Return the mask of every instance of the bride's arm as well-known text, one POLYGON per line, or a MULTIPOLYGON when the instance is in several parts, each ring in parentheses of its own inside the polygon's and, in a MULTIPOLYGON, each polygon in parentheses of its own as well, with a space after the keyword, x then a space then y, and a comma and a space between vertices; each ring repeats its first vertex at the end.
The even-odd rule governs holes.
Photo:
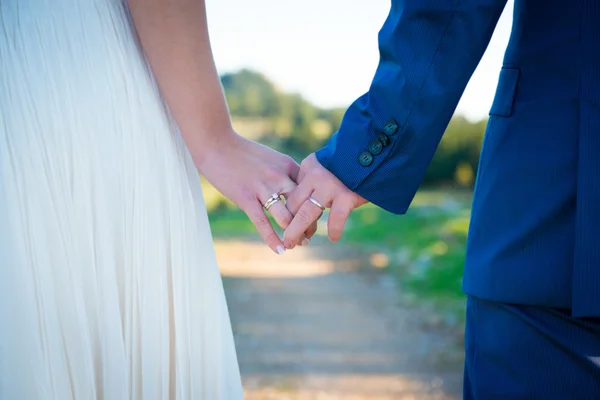
POLYGON ((196 165, 200 167, 204 161, 206 151, 231 139, 235 134, 231 126, 231 122, 220 81, 215 65, 209 39, 205 4, 205 0, 128 0, 129 6, 140 41, 159 85, 161 92, 171 111, 180 129, 196 165))
MULTIPOLYGON (((127 0, 138 36, 162 94, 172 113, 198 169, 217 189, 241 208, 249 217, 267 244, 277 253, 284 253, 284 246, 261 207, 273 193, 289 193, 295 186, 299 166, 289 157, 241 137, 234 132, 213 57, 208 33, 205 0, 127 0)), ((285 229, 293 217, 280 201, 269 209, 280 228, 285 229)), ((316 223, 306 233, 310 237, 316 229, 316 223)))

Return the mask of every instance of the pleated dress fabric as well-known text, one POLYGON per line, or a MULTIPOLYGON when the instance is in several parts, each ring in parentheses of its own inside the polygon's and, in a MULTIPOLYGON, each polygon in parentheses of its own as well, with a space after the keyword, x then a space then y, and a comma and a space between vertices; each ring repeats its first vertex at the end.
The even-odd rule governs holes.
POLYGON ((0 0, 0 399, 78 399, 176 399, 235 400, 244 398, 230 322, 198 175, 183 140, 163 102, 137 40, 126 3, 119 0, 0 0))

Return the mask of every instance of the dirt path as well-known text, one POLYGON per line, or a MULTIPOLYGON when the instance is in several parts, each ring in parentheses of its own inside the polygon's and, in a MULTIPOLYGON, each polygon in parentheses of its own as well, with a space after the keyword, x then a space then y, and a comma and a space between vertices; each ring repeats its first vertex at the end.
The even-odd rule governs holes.
POLYGON ((438 330, 434 332, 423 328, 426 312, 405 305, 398 294, 398 289, 388 275, 358 268, 368 262, 363 256, 350 250, 333 247, 324 243, 297 249, 282 256, 274 255, 261 243, 218 241, 217 252, 225 283, 247 400, 359 400, 458 399, 460 395, 461 377, 460 350, 456 350, 455 340, 438 330))

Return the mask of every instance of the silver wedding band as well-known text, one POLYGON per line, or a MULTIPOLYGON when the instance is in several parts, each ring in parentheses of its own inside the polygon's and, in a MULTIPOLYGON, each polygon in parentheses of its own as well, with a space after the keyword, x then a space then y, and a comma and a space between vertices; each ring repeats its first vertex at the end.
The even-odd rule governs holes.
POLYGON ((271 197, 265 202, 264 207, 267 211, 276 203, 281 200, 280 195, 277 193, 273 193, 271 197))
POLYGON ((326 207, 325 207, 315 199, 311 196, 309 196, 308 200, 318 207, 323 211, 327 210, 326 209, 326 207))

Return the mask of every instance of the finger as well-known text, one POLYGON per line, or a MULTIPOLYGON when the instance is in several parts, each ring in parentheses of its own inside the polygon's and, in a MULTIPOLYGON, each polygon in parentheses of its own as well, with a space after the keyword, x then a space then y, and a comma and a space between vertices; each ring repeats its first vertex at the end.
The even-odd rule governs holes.
MULTIPOLYGON (((285 195, 291 192, 297 185, 287 176, 280 185, 278 190, 274 191, 269 197, 263 196, 258 199, 264 205, 274 196, 278 196, 279 200, 272 204, 267 211, 273 218, 281 229, 285 230, 291 221, 293 216, 286 207, 284 203, 281 199, 281 195, 285 195)), ((261 191, 266 194, 269 190, 265 189, 261 191)))
MULTIPOLYGON (((289 225, 293 219, 294 215, 291 213, 287 207, 287 198, 286 203, 278 202, 271 206, 269 210, 271 215, 281 229, 285 230, 289 225)), ((299 245, 309 245, 310 239, 316 231, 317 225, 315 221, 309 228, 300 242, 299 245)))
POLYGON ((251 206, 244 210, 267 245, 277 254, 283 254, 285 251, 285 247, 271 224, 270 220, 265 213, 262 206, 256 201, 255 205, 251 206))
MULTIPOLYGON (((303 168, 301 164, 301 166, 297 181, 298 185, 302 185, 302 188, 298 189, 294 194, 292 198, 292 202, 289 204, 289 197, 286 201, 286 207, 294 214, 301 206, 303 201, 307 198, 307 194, 314 191, 308 183, 312 180, 308 179, 304 181, 310 168, 303 168)), ((316 232, 318 227, 317 221, 313 222, 305 232, 305 238, 299 243, 302 245, 308 245, 310 241, 316 232)))
POLYGON ((300 165, 299 172, 296 180, 295 181, 299 183, 305 179, 306 175, 314 171, 316 167, 323 167, 319 163, 315 163, 316 157, 314 153, 305 158, 300 165))
POLYGON ((291 249, 300 243, 305 238, 305 233, 309 228, 313 224, 320 218, 323 212, 320 208, 311 202, 306 200, 295 215, 292 221, 284 233, 284 239, 283 241, 286 248, 291 249))
POLYGON ((309 170, 308 168, 304 167, 303 168, 301 164, 300 167, 296 176, 295 181, 295 182, 299 183, 303 181, 309 170))
POLYGON ((351 212, 354 208, 353 203, 345 198, 339 198, 333 202, 331 206, 328 218, 328 233, 329 239, 333 242, 337 242, 341 238, 345 224, 351 212))
MULTIPOLYGON (((308 180, 306 181, 302 181, 294 191, 290 195, 286 200, 286 206, 290 212, 295 216, 302 205, 306 200, 314 191, 310 185, 308 185, 308 180)), ((316 232, 318 227, 317 221, 315 221, 311 224, 310 224, 304 234, 304 238, 300 242, 301 245, 308 245, 308 244, 316 232)), ((318 207, 311 203, 312 207, 318 208, 318 207)))
POLYGON ((297 164, 294 160, 290 158, 290 162, 289 163, 286 171, 289 177, 295 182, 299 182, 299 177, 301 169, 299 164, 297 164))
POLYGON ((268 211, 275 221, 280 228, 284 230, 287 228, 293 219, 293 216, 282 201, 278 201, 270 207, 268 211))
POLYGON ((310 241, 316 232, 318 227, 318 221, 316 221, 312 224, 311 224, 305 232, 305 235, 308 241, 310 241))
POLYGON ((294 190, 292 190, 286 198, 286 207, 292 215, 296 215, 305 201, 312 194, 314 190, 308 181, 303 181, 298 184, 294 190))

